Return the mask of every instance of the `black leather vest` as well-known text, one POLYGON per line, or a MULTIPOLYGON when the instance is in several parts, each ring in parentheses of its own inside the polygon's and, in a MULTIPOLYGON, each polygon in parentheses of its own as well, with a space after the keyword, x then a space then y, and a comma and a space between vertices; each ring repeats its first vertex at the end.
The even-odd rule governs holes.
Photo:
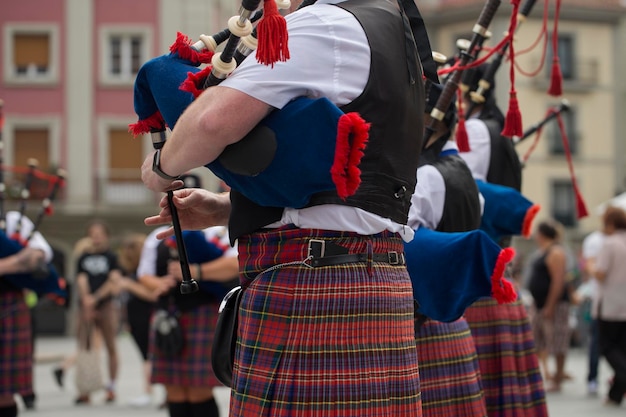
MULTIPOLYGON (((335 192, 321 193, 313 196, 309 205, 336 204, 357 207, 402 224, 406 224, 411 197, 414 191, 416 179, 415 174, 423 135, 424 87, 421 78, 422 70, 408 22, 403 21, 397 2, 388 0, 349 0, 338 5, 355 16, 365 31, 371 51, 371 60, 369 80, 362 94, 352 102, 341 108, 345 112, 359 112, 364 119, 371 124, 369 140, 360 165, 362 182, 355 195, 343 200, 338 197, 335 192), (416 79, 412 82, 409 72, 410 61, 415 67, 416 79)), ((283 208, 260 207, 239 193, 231 191, 232 212, 229 224, 229 232, 232 242, 242 235, 253 232, 266 225, 279 220, 282 216, 283 208)))
POLYGON ((479 191, 470 171, 462 158, 457 155, 449 155, 440 158, 432 164, 442 175, 446 189, 444 208, 442 217, 436 229, 437 231, 446 232, 463 232, 480 228, 481 218, 481 213, 479 197, 479 191))
POLYGON ((489 131, 491 146, 491 150, 488 173, 487 174, 487 182, 507 186, 515 189, 521 192, 522 178, 522 169, 519 157, 516 151, 512 140, 501 135, 502 127, 497 121, 489 119, 484 120, 489 131))

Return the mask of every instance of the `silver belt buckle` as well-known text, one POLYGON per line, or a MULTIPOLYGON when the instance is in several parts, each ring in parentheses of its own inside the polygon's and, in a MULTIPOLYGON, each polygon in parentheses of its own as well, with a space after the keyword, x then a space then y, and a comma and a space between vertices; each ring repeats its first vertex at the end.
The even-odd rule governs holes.
POLYGON ((310 239, 308 243, 308 252, 307 256, 311 258, 320 258, 324 257, 325 253, 325 247, 326 241, 318 239, 310 239))
POLYGON ((399 255, 397 251, 391 251, 389 252, 388 253, 388 261, 390 265, 397 265, 400 263, 400 259, 399 255))

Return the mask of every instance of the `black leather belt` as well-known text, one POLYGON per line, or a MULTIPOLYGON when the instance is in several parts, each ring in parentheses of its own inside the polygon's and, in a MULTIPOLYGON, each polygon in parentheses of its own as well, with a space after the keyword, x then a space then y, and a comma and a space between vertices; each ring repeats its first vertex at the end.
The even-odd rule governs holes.
POLYGON ((371 255, 364 253, 356 253, 352 254, 348 253, 348 249, 332 242, 318 239, 310 239, 308 245, 308 256, 311 257, 310 264, 314 267, 330 266, 343 264, 367 262, 371 258, 373 262, 386 263, 390 265, 405 265, 405 260, 404 253, 395 251, 383 253, 375 253, 371 255))

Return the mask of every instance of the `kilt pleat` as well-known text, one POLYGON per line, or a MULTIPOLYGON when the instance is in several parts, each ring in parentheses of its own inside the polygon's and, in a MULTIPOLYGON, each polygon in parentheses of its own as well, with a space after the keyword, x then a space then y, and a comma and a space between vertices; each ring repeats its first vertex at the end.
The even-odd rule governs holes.
POLYGON ((0 293, 0 395, 32 392, 32 384, 33 358, 31 336, 31 322, 28 308, 25 303, 23 294, 17 291, 0 293))
POLYGON ((431 320, 427 320, 419 329, 416 335, 420 373, 420 379, 423 414, 427 417, 443 416, 470 417, 486 417, 487 413, 483 395, 476 349, 466 320, 462 318, 454 322, 446 323, 431 320))
POLYGON ((306 237, 324 238, 349 248, 351 253, 381 253, 387 251, 402 251, 402 243, 398 238, 390 236, 362 237, 348 233, 294 229, 280 230, 245 237, 239 240, 240 262, 245 289, 239 319, 239 328, 231 403, 231 416, 285 416, 296 417, 321 416, 363 417, 374 416, 421 416, 418 369, 413 327, 413 304, 411 284, 405 267, 378 263, 349 264, 316 268, 296 264, 256 276, 258 272, 278 263, 302 260, 306 255, 306 237))
POLYGON ((478 355, 481 373, 481 378, 489 417, 540 417, 548 415, 544 389, 528 315, 520 300, 510 304, 499 304, 493 299, 481 299, 465 310, 465 317, 470 327, 478 355))
POLYGON ((210 387, 222 386, 213 371, 211 363, 211 354, 219 306, 218 301, 201 305, 195 309, 181 313, 179 320, 184 336, 184 347, 180 355, 173 359, 163 356, 155 346, 154 342, 154 330, 151 329, 150 349, 152 361, 152 373, 151 378, 152 382, 168 385, 210 387))

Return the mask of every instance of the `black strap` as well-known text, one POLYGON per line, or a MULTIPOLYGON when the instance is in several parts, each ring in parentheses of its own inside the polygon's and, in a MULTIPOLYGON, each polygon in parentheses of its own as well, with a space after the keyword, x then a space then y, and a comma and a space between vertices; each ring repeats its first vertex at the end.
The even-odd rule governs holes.
MULTIPOLYGON (((315 239, 310 239, 309 246, 308 255, 312 257, 311 262, 311 266, 316 267, 330 266, 353 263, 360 263, 367 262, 370 258, 370 254, 366 253, 361 253, 349 254, 347 248, 336 244, 330 241, 315 239)), ((394 251, 382 253, 376 253, 371 255, 372 262, 386 263, 392 265, 405 265, 405 258, 403 253, 394 251)))
POLYGON ((405 47, 407 59, 407 64, 410 77, 410 83, 413 85, 421 74, 417 74, 417 70, 421 65, 419 51, 416 44, 413 31, 406 14, 401 0, 398 0, 398 4, 405 32, 405 47))
MULTIPOLYGON (((368 261, 370 255, 366 253, 359 253, 357 254, 349 254, 343 255, 327 256, 320 258, 313 258, 311 261, 311 266, 316 267, 330 266, 353 263, 363 263, 368 261)), ((385 253, 376 253, 371 255, 372 262, 386 263, 392 265, 405 265, 405 261, 404 254, 392 251, 385 253)))
POLYGON ((437 65, 432 56, 432 51, 427 30, 420 12, 414 0, 397 0, 403 9, 409 21, 413 36, 421 62, 423 72, 426 78, 438 84, 439 82, 439 78, 437 74, 437 65))

